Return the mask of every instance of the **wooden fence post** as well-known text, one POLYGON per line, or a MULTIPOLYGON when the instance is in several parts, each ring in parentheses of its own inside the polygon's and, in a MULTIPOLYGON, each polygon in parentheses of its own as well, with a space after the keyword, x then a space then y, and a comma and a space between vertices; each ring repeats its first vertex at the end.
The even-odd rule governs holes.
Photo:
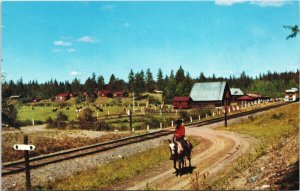
MULTIPOLYGON (((29 158, 29 152, 28 150, 24 150, 25 167, 26 183, 26 190, 31 190, 31 186, 30 173, 29 158)), ((24 137, 24 144, 28 145, 28 137, 26 134, 24 137)))

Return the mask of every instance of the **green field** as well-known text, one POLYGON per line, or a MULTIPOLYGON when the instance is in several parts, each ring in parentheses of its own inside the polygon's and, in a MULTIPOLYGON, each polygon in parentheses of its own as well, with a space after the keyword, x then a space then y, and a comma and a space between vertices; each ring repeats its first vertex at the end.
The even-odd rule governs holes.
MULTIPOLYGON (((56 118, 56 114, 59 110, 68 116, 69 121, 73 120, 77 120, 77 115, 75 107, 83 106, 91 108, 94 112, 94 117, 105 117, 107 114, 112 115, 117 115, 121 114, 123 115, 127 114, 126 111, 126 106, 128 109, 129 103, 132 108, 132 98, 111 98, 99 97, 92 103, 87 103, 75 104, 75 99, 73 98, 65 102, 60 103, 47 100, 36 103, 26 104, 22 104, 14 103, 18 109, 18 120, 21 121, 32 120, 45 122, 48 117, 56 118), (102 108, 104 112, 97 111, 94 105, 102 108), (58 108, 58 109, 57 112, 52 112, 54 108, 58 108), (60 104, 66 105, 62 108, 59 107, 60 104), (66 109, 67 104, 69 106, 69 110, 66 109)), ((135 100, 135 109, 141 109, 138 111, 133 112, 135 113, 142 113, 142 109, 146 106, 147 99, 143 99, 141 100, 135 100)), ((161 95, 152 94, 150 95, 156 99, 161 101, 161 95)))

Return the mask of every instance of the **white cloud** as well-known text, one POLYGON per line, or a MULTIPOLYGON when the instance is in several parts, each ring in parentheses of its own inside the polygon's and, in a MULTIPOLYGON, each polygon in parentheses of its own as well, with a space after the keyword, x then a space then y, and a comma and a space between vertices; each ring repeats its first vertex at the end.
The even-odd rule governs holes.
POLYGON ((215 0, 215 4, 219 5, 230 6, 237 3, 248 3, 256 5, 263 7, 273 6, 278 7, 285 5, 283 4, 291 3, 291 1, 283 0, 250 0, 252 1, 248 0, 215 0))
POLYGON ((69 53, 75 52, 77 50, 73 48, 71 48, 67 50, 69 53))
POLYGON ((52 43, 56 46, 71 46, 72 44, 72 43, 65 41, 58 40, 60 41, 55 41, 52 43))
POLYGON ((69 75, 74 76, 81 75, 81 73, 76 71, 71 71, 69 74, 69 75))
POLYGON ((251 1, 251 4, 260 5, 258 6, 265 7, 272 6, 279 7, 285 5, 283 4, 291 3, 290 1, 282 0, 275 0, 277 1, 269 0, 265 0, 261 1, 251 1))
POLYGON ((110 11, 114 10, 117 6, 113 5, 103 5, 101 8, 101 10, 106 10, 110 11))
POLYGON ((215 0, 215 4, 219 5, 223 5, 228 6, 238 3, 243 3, 247 0, 215 0))
POLYGON ((125 27, 129 27, 130 25, 128 22, 124 23, 123 27, 124 26, 125 27))
POLYGON ((78 39, 79 42, 91 43, 95 43, 100 41, 94 37, 88 36, 84 36, 78 39))

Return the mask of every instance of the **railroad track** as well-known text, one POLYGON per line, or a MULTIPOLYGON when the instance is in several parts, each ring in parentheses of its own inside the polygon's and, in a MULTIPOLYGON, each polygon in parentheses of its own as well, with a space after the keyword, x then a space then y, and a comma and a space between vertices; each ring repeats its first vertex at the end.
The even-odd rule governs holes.
MULTIPOLYGON (((173 134, 173 132, 169 130, 162 130, 158 131, 135 136, 128 137, 112 141, 85 146, 83 147, 66 150, 50 154, 30 158, 30 169, 37 168, 50 164, 59 162, 80 157, 105 151, 115 148, 135 143, 141 142, 143 141, 173 134)), ((25 167, 25 160, 20 160, 18 161, 10 162, 2 164, 2 176, 13 174, 24 171, 25 167)))
MULTIPOLYGON (((143 141, 173 134, 173 127, 165 128, 165 129, 150 133, 134 136, 124 138, 112 141, 85 146, 78 148, 71 149, 58 152, 50 154, 38 156, 30 158, 30 169, 37 168, 50 164, 59 162, 84 156, 101 152, 109 150, 115 148, 135 143, 141 142, 143 141)), ((2 164, 2 176, 13 174, 24 171, 25 165, 24 159, 19 161, 9 162, 2 164)), ((282 103, 280 104, 274 105, 256 109, 249 111, 228 115, 228 119, 236 118, 264 111, 285 105, 290 103, 282 103)), ((210 124, 219 122, 224 121, 224 117, 225 116, 211 119, 203 121, 186 124, 186 126, 193 126, 197 127, 210 124)))

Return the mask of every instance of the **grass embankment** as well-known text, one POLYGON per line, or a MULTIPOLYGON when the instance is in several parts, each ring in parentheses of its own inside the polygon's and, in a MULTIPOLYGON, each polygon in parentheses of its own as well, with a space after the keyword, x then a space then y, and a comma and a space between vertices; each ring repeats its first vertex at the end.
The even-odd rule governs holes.
MULTIPOLYGON (((137 154, 113 161, 113 162, 90 169, 77 174, 70 177, 67 177, 45 186, 45 189, 64 190, 98 190, 105 187, 109 186, 119 181, 135 176, 140 173, 144 172, 167 161, 170 155, 170 154, 167 140, 163 145, 137 154)), ((188 139, 196 146, 199 142, 192 137, 188 139)))
MULTIPOLYGON (((230 180, 246 169, 250 167, 253 162, 260 157, 267 154, 268 151, 272 148, 278 148, 282 147, 282 140, 295 135, 299 134, 299 104, 291 104, 291 105, 280 107, 259 115, 255 116, 252 115, 248 117, 249 120, 244 122, 240 124, 236 124, 226 128, 224 127, 218 129, 222 130, 235 131, 239 133, 244 134, 250 135, 258 139, 259 141, 254 151, 244 156, 232 165, 232 168, 228 170, 224 173, 220 174, 221 177, 210 184, 213 189, 230 189, 230 180)), ((207 186, 202 188, 206 189, 208 184, 204 184, 207 186)))
MULTIPOLYGON (((33 132, 29 134, 29 144, 35 145, 35 150, 31 151, 30 154, 31 157, 36 156, 43 154, 47 154, 68 149, 79 147, 92 144, 114 140, 134 135, 130 133, 122 133, 118 134, 114 133, 103 134, 98 137, 91 138, 83 135, 79 132, 65 131, 51 131, 47 132, 43 131, 44 132, 33 132)), ((6 162, 18 160, 23 158, 23 152, 13 150, 13 144, 22 144, 25 133, 19 132, 15 132, 13 133, 8 133, 2 134, 2 162, 6 162)), ((133 134, 136 135, 136 133, 133 134)))

